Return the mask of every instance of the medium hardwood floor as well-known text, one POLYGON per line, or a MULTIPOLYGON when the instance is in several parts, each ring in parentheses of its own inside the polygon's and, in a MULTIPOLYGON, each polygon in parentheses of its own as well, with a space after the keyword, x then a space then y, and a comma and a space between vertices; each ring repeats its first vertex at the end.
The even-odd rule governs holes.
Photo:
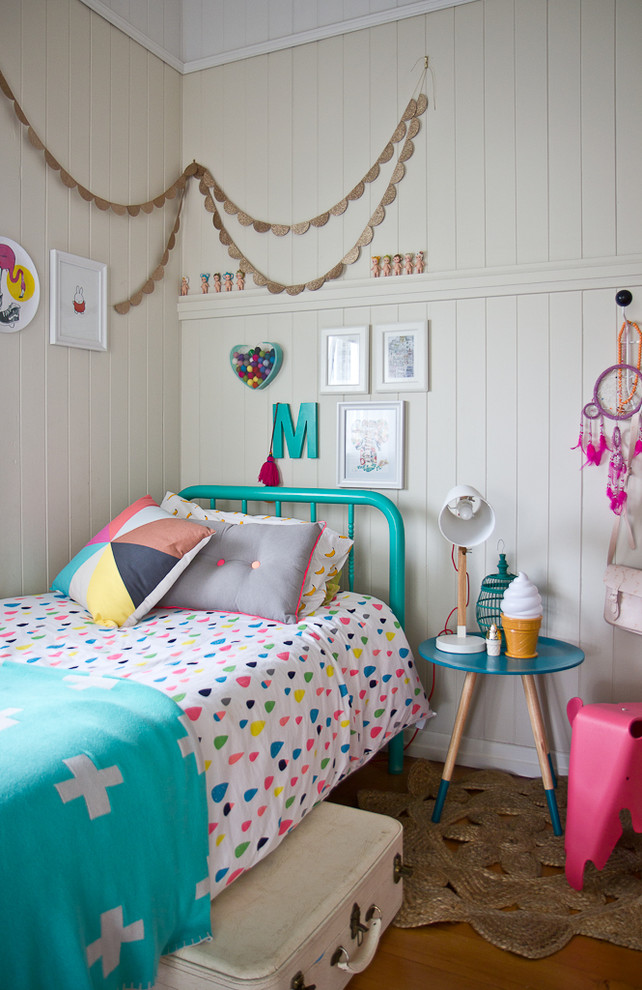
MULTIPOLYGON (((364 972, 353 977, 348 986, 349 990, 597 990, 642 990, 642 953, 599 940, 576 936, 560 951, 542 960, 529 960, 497 948, 478 936, 468 924, 454 923, 402 930, 392 926, 385 932, 374 960, 364 972)), ((385 758, 376 758, 341 784, 333 793, 331 801, 357 806, 356 794, 360 789, 405 790, 405 775, 388 776, 385 758)), ((405 773, 413 761, 405 759, 405 773)))

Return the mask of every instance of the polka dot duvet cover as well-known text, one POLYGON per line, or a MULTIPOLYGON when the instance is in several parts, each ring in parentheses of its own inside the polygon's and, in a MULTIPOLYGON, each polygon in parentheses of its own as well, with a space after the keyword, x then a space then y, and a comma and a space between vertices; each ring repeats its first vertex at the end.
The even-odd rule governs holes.
POLYGON ((208 810, 210 887, 213 896, 271 851, 342 778, 363 764, 398 732, 432 715, 405 634, 387 605, 372 596, 343 591, 325 608, 292 625, 226 612, 201 612, 184 609, 156 609, 132 627, 108 630, 95 625, 87 612, 64 595, 56 593, 0 601, 0 659, 120 676, 145 683, 165 693, 186 712, 199 739, 206 770, 208 810))

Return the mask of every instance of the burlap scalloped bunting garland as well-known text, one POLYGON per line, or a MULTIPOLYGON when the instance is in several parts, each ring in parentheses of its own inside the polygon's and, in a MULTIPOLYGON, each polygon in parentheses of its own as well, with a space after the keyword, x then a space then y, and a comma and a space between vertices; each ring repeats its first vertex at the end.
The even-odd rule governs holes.
POLYGON ((409 138, 416 136, 420 127, 419 117, 424 113, 427 107, 427 99, 411 99, 405 109, 390 139, 376 160, 352 191, 331 207, 314 218, 289 225, 269 222, 252 217, 227 197, 222 189, 210 175, 208 185, 213 188, 214 198, 223 205, 223 212, 234 217, 244 226, 253 226, 257 233, 270 233, 280 237, 290 232, 298 235, 306 233, 310 226, 320 227, 325 225, 331 216, 341 216, 346 210, 349 203, 357 200, 363 196, 366 185, 375 181, 380 173, 380 166, 390 161, 394 154, 394 146, 407 137, 397 162, 407 161, 414 152, 414 146, 409 138))
POLYGON ((357 262, 362 248, 368 245, 374 237, 374 227, 380 225, 385 217, 385 207, 393 203, 397 195, 396 187, 406 174, 405 162, 414 154, 414 145, 412 140, 420 130, 419 116, 425 112, 428 104, 424 94, 420 94, 418 98, 410 100, 390 141, 363 178, 350 192, 329 210, 309 220, 290 225, 273 224, 253 218, 239 210, 225 195, 222 189, 211 175, 203 176, 199 188, 204 197, 207 211, 213 213, 212 224, 219 232, 219 240, 227 248, 229 256, 239 261, 239 267, 247 274, 251 274, 256 285, 267 288, 273 294, 284 292, 291 295, 297 295, 304 290, 315 291, 327 282, 340 278, 346 266, 357 262), (394 153, 394 146, 405 138, 389 183, 381 199, 357 241, 338 263, 323 275, 307 282, 288 285, 271 280, 252 265, 239 249, 226 227, 210 193, 210 188, 216 200, 223 205, 224 212, 231 216, 235 216, 243 226, 251 226, 259 233, 271 232, 277 236, 283 236, 287 233, 304 234, 312 226, 319 228, 326 225, 331 215, 340 217, 346 210, 349 203, 358 199, 364 194, 366 184, 373 183, 380 173, 380 166, 390 160, 394 153))
POLYGON ((132 306, 140 305, 145 294, 149 294, 154 291, 155 283, 164 277, 164 270, 168 262, 170 254, 176 243, 176 235, 180 227, 180 217, 186 190, 184 185, 179 202, 176 219, 165 249, 159 263, 141 289, 127 299, 114 305, 114 310, 121 315, 125 315, 132 306))
POLYGON ((110 201, 97 195, 79 183, 57 160, 46 147, 28 120, 0 70, 0 90, 12 102, 16 117, 27 130, 28 139, 35 149, 43 153, 46 164, 53 170, 59 172, 62 183, 69 189, 75 189, 84 201, 94 203, 101 212, 110 210, 117 215, 133 217, 164 208, 167 202, 180 194, 176 220, 160 262, 139 290, 113 307, 118 314, 126 314, 132 306, 138 306, 144 297, 154 291, 155 283, 162 280, 171 251, 175 245, 188 178, 199 179, 199 190, 203 196, 205 210, 212 214, 213 225, 219 232, 219 239, 246 274, 251 274, 256 285, 267 287, 271 293, 298 294, 304 290, 316 291, 326 282, 339 278, 347 266, 357 261, 362 247, 370 243, 374 235, 373 228, 381 223, 385 216, 385 207, 394 201, 397 195, 396 186, 405 175, 405 163, 414 153, 413 139, 421 128, 419 118, 428 107, 427 97, 422 93, 407 104, 390 140, 361 180, 343 197, 329 209, 310 219, 292 224, 269 223, 253 217, 230 200, 207 168, 194 160, 167 189, 144 203, 126 205, 110 201), (287 285, 271 280, 257 269, 242 253, 225 227, 215 201, 223 204, 223 212, 235 217, 242 226, 251 227, 258 233, 270 232, 279 238, 289 234, 302 235, 312 227, 323 228, 332 216, 342 216, 350 204, 363 196, 366 186, 378 178, 382 166, 394 156, 394 144, 399 144, 405 138, 389 183, 381 200, 354 246, 325 274, 306 282, 287 285))

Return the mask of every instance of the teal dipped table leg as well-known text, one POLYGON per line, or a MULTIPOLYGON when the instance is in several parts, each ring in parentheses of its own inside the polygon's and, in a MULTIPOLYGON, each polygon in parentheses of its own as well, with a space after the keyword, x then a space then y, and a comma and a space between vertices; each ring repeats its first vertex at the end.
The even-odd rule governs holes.
POLYGON ((554 833, 562 836, 562 831, 555 792, 556 783, 537 692, 532 675, 522 675, 522 681, 538 756, 538 760, 554 833))
POLYGON ((455 767, 458 749, 471 703, 477 674, 471 671, 467 673, 463 685, 454 726, 443 769, 442 776, 432 817, 433 822, 439 822, 448 789, 455 767))
POLYGON ((548 756, 548 760, 550 768, 553 783, 553 787, 556 788, 557 786, 557 780, 553 764, 552 759, 549 752, 548 756))
POLYGON ((440 820, 450 781, 445 779, 441 779, 439 788, 431 819, 433 823, 438 823, 440 820))
POLYGON ((401 774, 403 771, 404 745, 403 731, 391 739, 388 744, 388 772, 391 774, 401 774))
POLYGON ((556 797, 554 789, 546 789, 545 792, 554 833, 554 834, 560 837, 563 833, 561 825, 556 797))

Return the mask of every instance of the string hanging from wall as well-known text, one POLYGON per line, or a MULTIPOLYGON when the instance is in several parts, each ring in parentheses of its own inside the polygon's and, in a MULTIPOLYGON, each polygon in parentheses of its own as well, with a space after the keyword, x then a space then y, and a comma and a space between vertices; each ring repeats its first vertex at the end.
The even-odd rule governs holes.
MULTIPOLYGON (((209 170, 195 161, 186 167, 178 178, 164 191, 146 202, 127 205, 111 201, 97 195, 78 182, 56 159, 46 147, 28 120, 1 70, 0 89, 12 104, 17 119, 25 127, 31 144, 44 154, 45 163, 60 175, 60 179, 67 188, 76 190, 85 201, 92 202, 102 211, 110 210, 120 216, 136 217, 165 207, 167 202, 179 197, 176 220, 159 263, 139 290, 112 308, 121 315, 127 313, 131 307, 139 305, 146 294, 153 292, 156 283, 162 279, 180 227, 180 217, 189 178, 198 179, 206 210, 212 214, 213 225, 219 232, 219 240, 227 248, 229 256, 237 260, 242 271, 253 276, 255 284, 267 287, 271 293, 285 292, 294 295, 306 289, 315 290, 326 282, 340 277, 346 266, 354 263, 360 256, 361 248, 369 244, 374 235, 374 228, 384 220, 386 207, 396 199, 396 187, 406 174, 405 162, 415 153, 413 141, 420 129, 420 116, 427 110, 428 100, 423 91, 411 98, 384 149, 356 186, 333 206, 315 217, 292 224, 270 223, 253 217, 228 198, 209 170), (394 145, 404 140, 389 183, 378 205, 352 248, 327 272, 307 282, 289 285, 270 280, 241 252, 226 228, 214 201, 222 202, 224 213, 236 217, 241 226, 252 226, 257 233, 269 232, 280 237, 290 233, 301 235, 310 229, 324 226, 332 216, 342 216, 350 204, 363 196, 367 184, 374 182, 380 173, 380 167, 394 156, 394 145)), ((428 56, 424 57, 424 69, 415 92, 422 89, 428 69, 428 56)))

